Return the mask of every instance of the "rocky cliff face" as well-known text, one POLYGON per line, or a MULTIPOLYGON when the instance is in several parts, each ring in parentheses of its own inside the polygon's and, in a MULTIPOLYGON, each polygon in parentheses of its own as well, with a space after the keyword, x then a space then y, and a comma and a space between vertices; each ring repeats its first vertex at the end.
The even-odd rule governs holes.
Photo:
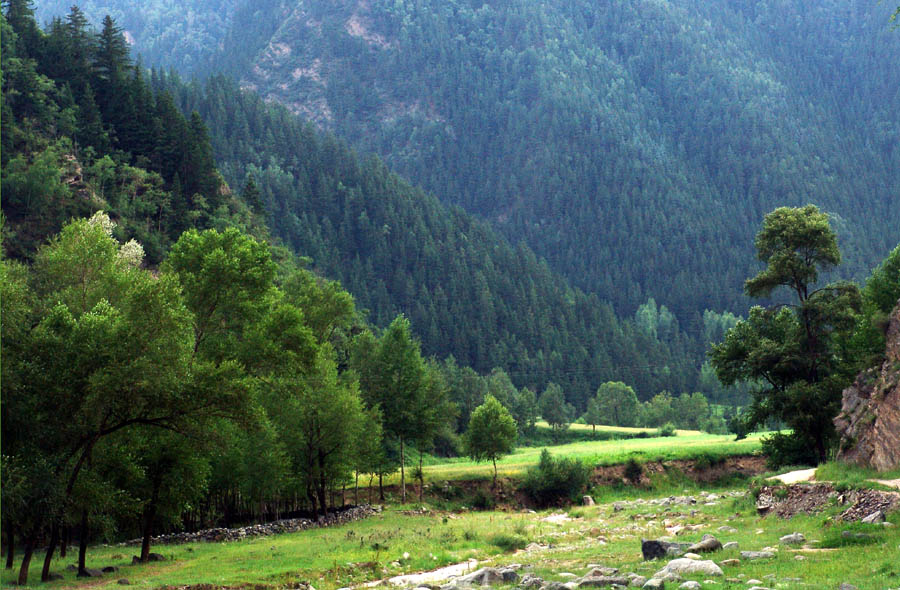
POLYGON ((886 359, 880 368, 869 369, 858 376, 854 384, 843 392, 842 411, 834 422, 841 439, 839 459, 883 471, 900 467, 900 304, 891 315, 887 336, 886 359))

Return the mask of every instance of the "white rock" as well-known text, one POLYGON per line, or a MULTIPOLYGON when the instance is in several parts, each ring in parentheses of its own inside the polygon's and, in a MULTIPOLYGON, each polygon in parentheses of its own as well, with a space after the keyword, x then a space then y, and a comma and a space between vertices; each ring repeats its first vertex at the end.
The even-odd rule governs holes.
POLYGON ((739 549, 739 543, 735 541, 730 541, 732 542, 728 542, 723 545, 723 550, 728 550, 732 549, 736 550, 739 549))
POLYGON ((782 536, 779 540, 781 544, 788 545, 799 545, 804 543, 806 539, 803 533, 795 532, 790 534, 782 536))
POLYGON ((682 590, 701 590, 701 583, 694 581, 688 581, 681 584, 678 588, 682 590))
POLYGON ((673 574, 677 575, 690 574, 700 574, 712 576, 723 576, 724 574, 720 567, 710 560, 699 560, 683 558, 679 558, 669 562, 665 567, 654 575, 655 578, 660 578, 665 574, 673 574))

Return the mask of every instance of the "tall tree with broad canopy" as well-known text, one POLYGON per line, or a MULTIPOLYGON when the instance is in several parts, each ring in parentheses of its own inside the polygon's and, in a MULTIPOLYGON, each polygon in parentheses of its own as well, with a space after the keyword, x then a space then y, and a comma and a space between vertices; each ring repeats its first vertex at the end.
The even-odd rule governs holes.
POLYGON ((555 383, 548 384, 540 398, 539 403, 539 407, 542 418, 550 425, 554 433, 558 433, 567 429, 574 418, 575 412, 575 408, 570 404, 565 401, 564 393, 561 387, 555 383))
POLYGON ((766 307, 752 307, 748 319, 739 321, 727 334, 724 342, 712 347, 709 354, 720 380, 727 385, 746 380, 756 380, 759 384, 753 392, 753 400, 746 417, 749 426, 761 425, 770 419, 778 420, 792 429, 791 435, 777 434, 763 441, 771 463, 814 464, 825 460, 830 446, 836 439, 832 418, 838 414, 842 390, 852 378, 837 338, 853 329, 861 301, 857 286, 846 283, 835 283, 816 289, 819 273, 836 267, 841 259, 835 235, 825 214, 812 204, 799 208, 780 208, 766 215, 755 242, 758 258, 766 267, 745 283, 745 292, 752 297, 769 298, 787 290, 790 296, 787 302, 766 307))
POLYGON ((507 409, 492 395, 488 394, 483 404, 474 410, 471 416, 465 438, 466 454, 475 461, 492 460, 494 470, 492 486, 496 487, 497 473, 497 459, 514 450, 517 433, 516 423, 507 409))
POLYGON ((601 418, 608 420, 610 424, 618 426, 635 426, 640 412, 640 405, 635 392, 631 387, 622 382, 610 382, 602 383, 598 388, 595 397, 601 418))
POLYGON ((420 437, 420 431, 432 422, 433 401, 427 395, 431 386, 425 361, 422 357, 419 345, 412 335, 409 320, 401 315, 396 317, 377 341, 368 333, 360 334, 355 342, 352 364, 359 374, 362 391, 368 405, 379 407, 382 413, 384 433, 398 441, 400 456, 401 484, 401 500, 406 501, 405 454, 407 443, 420 437))

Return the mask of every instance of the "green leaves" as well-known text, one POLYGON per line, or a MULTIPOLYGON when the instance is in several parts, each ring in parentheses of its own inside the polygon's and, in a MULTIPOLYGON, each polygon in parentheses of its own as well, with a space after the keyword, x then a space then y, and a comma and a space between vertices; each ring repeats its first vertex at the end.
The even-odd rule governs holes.
POLYGON ((793 290, 802 302, 809 296, 808 289, 817 281, 819 272, 827 270, 839 264, 841 259, 836 240, 836 236, 829 225, 828 216, 812 204, 800 208, 781 207, 765 216, 762 230, 757 234, 755 242, 758 259, 766 264, 766 268, 754 277, 745 282, 745 292, 752 297, 767 297, 777 287, 784 286, 793 290))
POLYGON ((478 461, 490 460, 495 461, 503 455, 513 452, 517 435, 516 423, 506 408, 495 398, 489 394, 482 405, 475 409, 471 416, 465 438, 466 452, 473 460, 478 461))
POLYGON ((767 215, 756 241, 758 256, 768 266, 745 284, 748 294, 767 297, 780 285, 793 291, 795 302, 789 306, 778 306, 768 309, 753 307, 747 320, 741 320, 727 333, 725 341, 711 348, 709 355, 720 381, 726 385, 755 380, 758 384, 747 417, 747 426, 759 426, 772 419, 792 427, 792 435, 770 439, 769 447, 776 462, 799 463, 825 459, 827 449, 835 437, 831 420, 837 412, 841 389, 851 381, 842 358, 841 341, 854 326, 861 299, 857 286, 846 283, 837 283, 818 289, 812 289, 820 271, 835 266, 840 260, 835 236, 825 215, 813 205, 797 209, 781 208, 767 215))

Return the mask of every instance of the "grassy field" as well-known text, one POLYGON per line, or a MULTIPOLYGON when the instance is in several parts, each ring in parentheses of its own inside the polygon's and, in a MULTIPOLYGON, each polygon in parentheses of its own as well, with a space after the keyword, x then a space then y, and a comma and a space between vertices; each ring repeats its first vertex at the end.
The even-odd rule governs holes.
MULTIPOLYGON (((138 588, 181 587, 207 583, 215 587, 294 588, 307 581, 319 590, 330 590, 476 559, 483 565, 525 564, 526 569, 548 580, 568 581, 565 572, 583 576, 590 564, 602 564, 649 577, 664 565, 664 561, 646 562, 641 558, 640 539, 676 534, 679 541, 697 542, 704 533, 714 533, 722 542, 738 541, 741 551, 777 547, 775 559, 724 566, 725 578, 716 578, 715 588, 745 588, 752 578, 765 581, 766 586, 782 589, 835 588, 844 581, 866 590, 900 588, 900 528, 840 524, 833 517, 845 508, 835 504, 815 516, 801 515, 788 520, 757 516, 752 496, 730 497, 729 491, 742 492, 747 488, 706 489, 721 496, 709 504, 696 485, 687 484, 684 489, 657 489, 656 498, 689 492, 701 500, 691 505, 632 501, 619 511, 609 502, 592 507, 575 507, 548 519, 552 512, 464 512, 459 514, 411 511, 406 507, 391 507, 371 519, 343 526, 229 543, 207 543, 154 547, 167 558, 164 562, 135 566, 127 565, 136 549, 114 546, 92 548, 88 556, 88 567, 119 565, 121 571, 99 579, 80 580, 67 571, 65 580, 45 585, 33 583, 39 578, 41 555, 36 555, 30 572, 33 585, 49 588, 114 586, 123 576, 138 588), (779 536, 801 531, 808 539, 808 548, 795 550, 779 545, 779 536), (869 535, 861 545, 842 542, 843 530, 869 535), (512 551, 531 542, 542 547, 529 551, 512 551), (735 532, 718 532, 722 525, 734 527, 735 532)), ((718 563, 741 556, 734 549, 707 555, 718 563)), ((53 571, 62 571, 75 557, 55 561, 53 571)), ((3 585, 11 584, 13 573, 5 570, 2 575, 3 585)), ((900 512, 888 516, 895 525, 900 525, 900 512)), ((619 492, 618 500, 629 500, 628 490, 619 492)), ((702 582, 707 576, 685 576, 702 582)))
MULTIPOLYGON (((591 465, 608 465, 622 463, 633 457, 639 462, 691 458, 703 455, 711 457, 750 454, 760 449, 760 434, 754 434, 740 441, 735 441, 733 435, 713 435, 700 432, 679 430, 676 437, 658 437, 580 442, 549 447, 554 455, 578 458, 591 465)), ((440 459, 423 468, 425 480, 432 482, 491 478, 493 468, 490 463, 476 463, 466 458, 440 459)), ((538 463, 542 447, 518 447, 516 451, 498 461, 498 473, 503 477, 520 477, 527 468, 538 463)), ((608 431, 627 432, 640 432, 646 429, 629 429, 617 427, 597 427, 608 431)), ((384 481, 392 484, 399 483, 399 474, 384 481)), ((572 428, 591 428, 584 425, 573 425, 572 428)))

